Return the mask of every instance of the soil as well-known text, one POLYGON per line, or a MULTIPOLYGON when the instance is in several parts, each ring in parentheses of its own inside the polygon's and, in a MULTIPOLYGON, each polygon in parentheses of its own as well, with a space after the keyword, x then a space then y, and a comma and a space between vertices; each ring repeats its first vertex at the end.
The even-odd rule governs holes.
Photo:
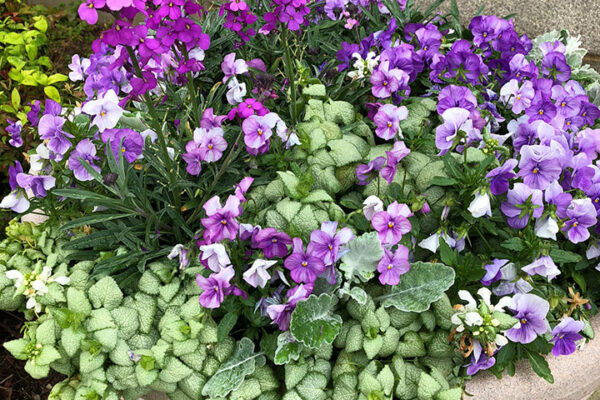
MULTIPOLYGON (((0 400, 45 400, 54 384, 64 379, 64 377, 52 370, 48 377, 41 380, 37 380, 31 377, 24 369, 25 362, 14 358, 2 347, 0 347, 0 400)), ((24 321, 20 315, 15 313, 1 311, 0 314, 0 343, 2 343, 22 337, 20 332, 24 321)))

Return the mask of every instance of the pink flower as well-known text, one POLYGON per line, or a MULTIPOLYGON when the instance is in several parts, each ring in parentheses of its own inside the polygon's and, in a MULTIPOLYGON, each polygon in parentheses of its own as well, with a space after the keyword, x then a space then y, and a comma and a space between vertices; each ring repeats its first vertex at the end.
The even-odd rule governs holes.
POLYGON ((387 244, 392 245, 396 244, 401 240, 402 236, 410 231, 412 227, 408 218, 414 215, 406 204, 399 204, 396 201, 389 205, 387 211, 381 211, 375 214, 371 222, 374 228, 378 233, 379 238, 383 244, 387 244))

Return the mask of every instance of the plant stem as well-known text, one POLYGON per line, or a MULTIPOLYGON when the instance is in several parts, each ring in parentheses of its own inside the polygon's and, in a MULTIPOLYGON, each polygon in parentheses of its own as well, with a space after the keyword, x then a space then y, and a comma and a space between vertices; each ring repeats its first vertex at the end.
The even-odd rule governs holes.
MULTIPOLYGON (((173 163, 168 153, 165 136, 161 125, 161 121, 150 97, 146 92, 143 97, 150 114, 152 120, 152 124, 157 134, 159 144, 164 162, 166 165, 170 178, 170 184, 173 189, 175 207, 177 212, 181 212, 181 205, 180 192, 176 189, 177 179, 173 163)), ((126 47, 136 74, 140 79, 144 79, 139 63, 132 48, 126 45, 126 47)), ((176 232, 179 232, 179 227, 175 225, 176 232)))
MULTIPOLYGON (((227 169, 229 165, 233 159, 236 152, 239 148, 239 142, 242 136, 243 132, 241 130, 236 139, 223 163, 221 167, 215 176, 212 182, 205 192, 202 199, 200 202, 201 206, 207 201, 213 189, 227 169)), ((186 222, 189 224, 195 219, 202 209, 202 207, 196 207, 193 214, 190 216, 186 222)))
POLYGON ((288 33, 288 29, 283 27, 282 35, 282 39, 284 50, 284 63, 288 80, 290 85, 291 100, 290 111, 292 120, 293 130, 296 126, 296 92, 295 71, 294 66, 292 62, 290 50, 289 46, 288 33))
MULTIPOLYGON (((188 82, 187 84, 188 88, 188 92, 190 92, 190 96, 192 100, 192 103, 194 111, 193 114, 196 120, 196 126, 200 126, 201 117, 200 115, 197 98, 197 93, 195 85, 194 78, 191 71, 188 74, 188 82)), ((189 54, 184 44, 182 50, 186 62, 189 61, 189 54)))

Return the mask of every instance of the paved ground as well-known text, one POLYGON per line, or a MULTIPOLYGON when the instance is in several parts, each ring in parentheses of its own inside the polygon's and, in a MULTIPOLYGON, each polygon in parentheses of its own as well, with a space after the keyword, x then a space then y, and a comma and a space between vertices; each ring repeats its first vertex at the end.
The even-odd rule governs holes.
MULTIPOLYGON (((600 339, 596 339, 585 345, 584 349, 571 355, 557 358, 550 355, 547 359, 555 379, 555 384, 549 384, 533 372, 526 361, 518 364, 516 369, 517 373, 513 377, 505 376, 501 380, 497 380, 492 374, 482 373, 467 384, 466 391, 474 396, 467 399, 476 400, 496 400, 519 399, 542 400, 581 400, 586 399, 600 387, 600 339)), ((596 335, 600 334, 600 317, 597 316, 592 322, 596 335)), ((600 400, 600 393, 596 393, 588 400, 600 400)))

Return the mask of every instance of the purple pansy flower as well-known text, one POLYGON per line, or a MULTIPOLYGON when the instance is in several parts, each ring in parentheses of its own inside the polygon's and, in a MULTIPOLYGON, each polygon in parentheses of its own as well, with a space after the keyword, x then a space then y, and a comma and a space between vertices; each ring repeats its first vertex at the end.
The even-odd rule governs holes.
POLYGON ((288 253, 288 245, 292 243, 290 237, 284 232, 279 232, 276 228, 269 227, 261 230, 254 235, 252 239, 252 247, 262 249, 266 258, 284 258, 288 253))
POLYGON ((389 67, 389 61, 383 61, 378 67, 371 76, 370 81, 372 85, 372 95, 378 98, 387 98, 398 91, 402 87, 406 87, 409 79, 408 74, 402 70, 394 68, 390 70, 389 67))
POLYGON ((295 307, 296 303, 307 298, 311 293, 314 287, 310 284, 301 284, 289 290, 286 292, 287 302, 280 304, 272 304, 267 307, 266 311, 269 317, 272 319, 273 323, 278 325, 279 330, 286 331, 289 329, 291 314, 295 307))
POLYGON ((260 149, 267 145, 269 139, 272 135, 272 129, 276 127, 277 122, 280 118, 273 112, 263 116, 256 116, 252 115, 245 119, 241 126, 244 133, 244 141, 247 147, 251 149, 260 149))
POLYGON ((91 140, 86 138, 80 141, 77 145, 75 149, 70 155, 68 162, 68 167, 73 173, 76 179, 83 181, 88 181, 93 179, 92 175, 87 171, 81 162, 80 159, 87 162, 93 170, 99 173, 101 168, 93 163, 100 158, 96 156, 96 149, 91 140))
POLYGON ((224 60, 221 64, 221 68, 224 74, 223 83, 225 83, 229 78, 248 72, 248 67, 246 61, 241 59, 235 59, 237 54, 233 53, 228 53, 224 58, 224 60))
POLYGON ((548 146, 540 145, 529 145, 521 147, 521 158, 519 164, 519 171, 518 176, 522 177, 525 184, 531 188, 543 190, 552 182, 560 177, 562 170, 558 155, 553 149, 548 146))
POLYGON ((378 233, 379 238, 383 244, 393 245, 398 243, 401 240, 402 236, 410 231, 412 227, 408 218, 414 215, 406 204, 400 204, 396 201, 388 206, 387 211, 381 211, 375 214, 372 219, 371 222, 374 228, 378 233))
POLYGON ((354 236, 350 228, 343 228, 338 232, 336 233, 338 223, 334 221, 326 221, 321 224, 321 229, 312 232, 310 238, 310 244, 313 255, 321 259, 326 266, 333 265, 344 253, 340 254, 340 247, 343 245, 348 243, 354 236))
POLYGON ((550 281, 560 274, 560 271, 550 256, 543 256, 538 258, 528 265, 522 268, 522 271, 526 272, 529 276, 535 275, 539 275, 545 277, 550 281))
POLYGON ((56 179, 52 176, 46 175, 31 175, 23 173, 19 173, 16 175, 16 179, 18 186, 26 190, 30 190, 35 197, 39 198, 47 196, 47 191, 55 186, 56 179))
POLYGON ((509 180, 515 177, 514 169, 517 165, 517 160, 513 159, 508 159, 503 165, 492 170, 486 175, 486 178, 490 179, 490 187, 492 194, 496 195, 500 195, 508 191, 509 187, 509 180))
POLYGON ((70 148, 71 142, 66 138, 73 138, 73 136, 63 131, 61 127, 65 124, 65 119, 51 114, 47 114, 40 118, 38 126, 38 131, 41 139, 48 140, 47 147, 55 153, 62 155, 70 148))
POLYGON ((8 171, 9 175, 9 184, 11 191, 11 193, 4 197, 0 203, 0 208, 8 208, 17 213, 23 213, 29 209, 30 203, 24 190, 22 190, 17 182, 17 176, 23 172, 23 169, 20 163, 16 161, 14 166, 10 166, 8 171))
POLYGON ((185 148, 187 152, 182 154, 182 158, 186 163, 186 171, 191 175, 198 176, 202 170, 201 162, 203 158, 202 155, 203 154, 200 147, 200 144, 192 140, 187 143, 185 148))
POLYGON ((141 156, 144 148, 144 140, 141 134, 128 128, 119 129, 115 128, 116 129, 108 129, 101 133, 101 138, 104 143, 108 143, 110 140, 110 147, 118 163, 119 157, 119 152, 123 154, 123 158, 128 162, 131 163, 141 156))
POLYGON ((199 274, 196 277, 196 281, 198 285, 203 291, 199 297, 199 301, 202 306, 206 308, 213 309, 218 308, 223 301, 225 296, 231 292, 231 287, 230 280, 234 277, 235 272, 233 267, 222 268, 220 272, 211 274, 208 278, 206 278, 199 274))
POLYGON ((227 141, 223 138, 224 133, 221 128, 213 128, 209 130, 202 128, 196 128, 194 131, 194 140, 198 145, 198 151, 201 160, 209 163, 218 161, 227 147, 227 141))
POLYGON ((528 224, 531 212, 534 218, 539 218, 543 213, 544 208, 543 203, 543 195, 541 190, 536 189, 532 189, 528 186, 519 182, 514 184, 514 188, 508 191, 507 200, 501 204, 501 210, 508 218, 508 223, 512 228, 519 229, 523 229, 528 224), (530 206, 529 209, 525 206, 529 199, 530 206))
POLYGON ((532 294, 516 294, 513 298, 515 309, 514 308, 515 316, 519 321, 514 327, 506 331, 506 337, 513 342, 518 342, 524 344, 531 343, 536 339, 538 335, 542 335, 550 331, 550 327, 546 317, 549 310, 549 303, 540 297, 532 294))
POLYGON ((23 128, 21 121, 17 120, 16 122, 10 119, 6 119, 9 125, 5 128, 6 132, 12 136, 9 140, 9 144, 14 147, 18 148, 23 145, 23 141, 21 137, 22 128, 23 128))
POLYGON ((388 249, 384 249, 384 254, 377 267, 378 272, 380 273, 379 278, 380 283, 384 285, 397 285, 400 280, 400 275, 404 274, 410 269, 410 265, 408 261, 409 252, 407 247, 400 244, 394 253, 388 249))
POLYGON ((471 362, 467 366, 467 374, 471 376, 476 374, 479 371, 488 369, 495 365, 495 358, 492 356, 488 356, 483 350, 482 346, 478 340, 473 340, 473 351, 471 355, 471 362))
POLYGON ((568 355, 576 351, 576 341, 583 339, 583 337, 578 333, 585 328, 585 323, 582 321, 577 321, 570 317, 567 317, 557 325, 555 327, 552 331, 553 338, 549 341, 555 343, 551 353, 555 356, 568 355))
POLYGON ((573 243, 578 243, 586 241, 590 237, 589 228, 595 225, 597 221, 597 212, 590 198, 583 199, 574 199, 565 211, 567 220, 564 227, 562 229, 566 234, 569 240, 573 243))
POLYGON ((468 127, 466 125, 470 122, 469 118, 470 114, 468 110, 461 108, 450 108, 445 110, 442 116, 444 123, 436 128, 436 135, 435 140, 436 146, 440 151, 440 155, 447 153, 452 148, 456 141, 457 135, 460 130, 471 130, 472 126, 468 127))
POLYGON ((390 184, 391 184, 395 176, 399 162, 411 152, 402 141, 396 141, 390 151, 386 151, 386 165, 381 171, 381 176, 390 184))
POLYGON ((290 270, 290 275, 295 282, 300 283, 311 283, 315 281, 318 276, 326 269, 325 265, 321 259, 313 255, 312 245, 309 245, 306 251, 304 249, 302 239, 298 238, 293 238, 293 252, 284 260, 284 265, 286 269, 290 270))
POLYGON ((500 280, 502 275, 501 270, 502 267, 510 261, 506 259, 494 259, 491 264, 488 264, 484 266, 486 273, 480 282, 485 286, 489 286, 494 283, 500 280))
POLYGON ((241 200, 234 196, 229 196, 225 204, 222 208, 218 196, 215 196, 206 202, 203 206, 207 214, 207 218, 202 218, 201 223, 206 229, 204 232, 204 239, 212 244, 220 241, 224 239, 234 240, 237 236, 239 228, 239 223, 236 218, 240 215, 239 205, 241 200))
POLYGON ((111 89, 106 92, 102 98, 85 103, 82 108, 82 112, 83 112, 94 117, 91 124, 97 126, 99 131, 102 132, 107 129, 114 128, 123 114, 123 110, 119 105, 119 99, 115 91, 111 89))
POLYGON ((377 157, 369 162, 368 164, 359 164, 356 169, 356 176, 358 179, 358 185, 366 185, 370 183, 374 179, 378 176, 379 171, 381 171, 385 164, 387 160, 383 157, 377 157))
POLYGON ((379 107, 379 108, 373 119, 377 129, 375 131, 376 135, 383 139, 388 140, 392 139, 398 135, 403 138, 400 126, 400 121, 405 120, 408 115, 408 109, 404 106, 398 107, 391 104, 386 104, 379 107))

